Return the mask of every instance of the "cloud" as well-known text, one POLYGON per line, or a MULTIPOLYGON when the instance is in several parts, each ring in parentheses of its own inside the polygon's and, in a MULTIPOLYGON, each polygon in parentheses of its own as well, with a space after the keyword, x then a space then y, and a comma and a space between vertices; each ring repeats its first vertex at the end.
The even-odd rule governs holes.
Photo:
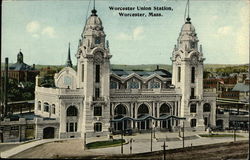
POLYGON ((248 6, 250 5, 245 5, 247 6, 242 7, 239 13, 240 14, 240 18, 241 26, 236 33, 237 36, 236 37, 235 50, 239 59, 241 63, 248 63, 249 57, 249 10, 248 6))
POLYGON ((46 36, 50 38, 54 38, 56 34, 55 29, 53 27, 49 26, 45 26, 39 22, 37 21, 33 21, 29 22, 26 26, 26 31, 31 34, 32 37, 36 38, 40 38, 42 36, 40 35, 46 36))
POLYGON ((142 34, 144 31, 143 27, 136 27, 133 31, 133 39, 137 40, 142 38, 142 34))
POLYGON ((49 26, 48 26, 44 28, 41 33, 42 35, 46 35, 50 37, 50 38, 54 38, 55 36, 55 31, 53 27, 49 26))
POLYGON ((32 33, 38 32, 40 28, 40 23, 37 21, 31 21, 33 22, 29 22, 26 26, 26 28, 27 32, 32 33))
POLYGON ((228 26, 223 26, 225 27, 221 27, 217 30, 217 34, 221 35, 219 36, 224 36, 229 34, 232 33, 232 27, 228 26))
POLYGON ((122 40, 140 40, 144 38, 143 34, 144 32, 144 28, 140 26, 139 26, 135 28, 129 33, 123 33, 123 32, 118 34, 117 39, 122 40))
POLYGON ((39 34, 32 34, 32 37, 37 38, 41 37, 40 36, 39 34))

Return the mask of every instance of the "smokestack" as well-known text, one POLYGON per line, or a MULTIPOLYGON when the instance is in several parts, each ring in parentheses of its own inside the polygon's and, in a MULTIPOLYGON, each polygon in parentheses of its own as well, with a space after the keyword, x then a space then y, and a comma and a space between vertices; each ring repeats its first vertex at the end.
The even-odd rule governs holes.
POLYGON ((8 100, 8 95, 7 97, 8 89, 8 58, 5 58, 5 68, 4 83, 4 116, 6 117, 9 112, 9 107, 7 106, 8 100))
POLYGON ((159 70, 159 66, 158 64, 156 70, 159 70))

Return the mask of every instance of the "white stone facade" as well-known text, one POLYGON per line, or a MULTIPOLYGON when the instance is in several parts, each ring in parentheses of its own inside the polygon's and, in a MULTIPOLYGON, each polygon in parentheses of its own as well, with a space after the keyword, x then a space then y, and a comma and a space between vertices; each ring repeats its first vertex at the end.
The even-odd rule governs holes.
MULTIPOLYGON (((111 71, 110 66, 110 60, 111 56, 108 43, 105 39, 105 35, 101 20, 97 15, 94 9, 91 16, 88 19, 84 28, 76 56, 77 60, 77 71, 69 67, 65 67, 57 74, 54 77, 56 87, 52 88, 47 88, 39 86, 39 77, 37 77, 35 96, 35 114, 39 116, 51 118, 56 124, 54 124, 56 137, 60 138, 101 136, 124 129, 130 128, 134 131, 146 131, 152 127, 158 130, 177 130, 182 124, 180 121, 171 119, 161 121, 147 120, 138 122, 128 121, 111 123, 110 120, 117 119, 124 117, 130 117, 136 119, 144 117, 149 115, 158 118, 171 115, 186 118, 185 125, 186 129, 199 130, 204 130, 208 125, 215 126, 215 120, 216 96, 215 92, 205 92, 203 89, 203 62, 204 60, 202 50, 198 50, 198 39, 194 27, 188 18, 183 26, 171 59, 173 63, 172 79, 167 75, 167 71, 157 70, 152 72, 136 71, 132 72, 120 71, 111 71)), ((37 138, 43 137, 41 130, 41 123, 38 127, 37 138)))

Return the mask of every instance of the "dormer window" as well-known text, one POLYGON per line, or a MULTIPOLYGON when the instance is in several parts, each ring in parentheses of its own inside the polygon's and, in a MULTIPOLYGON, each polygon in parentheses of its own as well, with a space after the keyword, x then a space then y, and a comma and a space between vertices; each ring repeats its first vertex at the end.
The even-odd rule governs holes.
POLYGON ((111 81, 110 84, 110 89, 117 89, 118 87, 118 83, 114 81, 111 81))
POLYGON ((131 89, 139 89, 140 85, 141 84, 137 81, 130 81, 128 84, 128 88, 131 89))
POLYGON ((160 88, 160 83, 156 81, 151 81, 150 84, 150 88, 160 88))
POLYGON ((100 44, 101 42, 101 37, 96 37, 95 40, 95 44, 100 44))

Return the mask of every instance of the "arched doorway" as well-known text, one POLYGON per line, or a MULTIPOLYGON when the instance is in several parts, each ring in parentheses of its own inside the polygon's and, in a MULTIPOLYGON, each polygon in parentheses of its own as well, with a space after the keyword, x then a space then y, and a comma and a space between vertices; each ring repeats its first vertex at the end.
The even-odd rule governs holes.
MULTIPOLYGON (((114 111, 114 119, 120 119, 124 117, 125 115, 126 117, 127 111, 127 110, 125 106, 121 104, 120 104, 117 106, 116 107, 114 111)), ((114 123, 114 129, 117 131, 125 130, 127 129, 129 124, 127 123, 129 123, 128 120, 124 120, 123 122, 118 122, 114 123)))
MULTIPOLYGON (((160 117, 167 116, 171 115, 171 110, 169 105, 165 103, 161 105, 159 113, 160 113, 160 117)), ((160 125, 161 129, 164 129, 171 130, 171 120, 169 119, 170 120, 165 120, 161 121, 160 125)))
POLYGON ((43 129, 43 139, 51 139, 55 137, 55 128, 53 127, 47 127, 43 129))
MULTIPOLYGON (((143 104, 141 104, 138 109, 137 114, 137 118, 142 118, 148 115, 149 115, 149 109, 147 105, 143 104)), ((143 120, 145 121, 141 121, 137 122, 137 127, 138 125, 139 130, 144 130, 149 129, 150 124, 150 120, 143 120)))
POLYGON ((78 108, 77 110, 76 106, 72 105, 68 107, 66 111, 66 132, 77 132, 78 128, 78 108))

